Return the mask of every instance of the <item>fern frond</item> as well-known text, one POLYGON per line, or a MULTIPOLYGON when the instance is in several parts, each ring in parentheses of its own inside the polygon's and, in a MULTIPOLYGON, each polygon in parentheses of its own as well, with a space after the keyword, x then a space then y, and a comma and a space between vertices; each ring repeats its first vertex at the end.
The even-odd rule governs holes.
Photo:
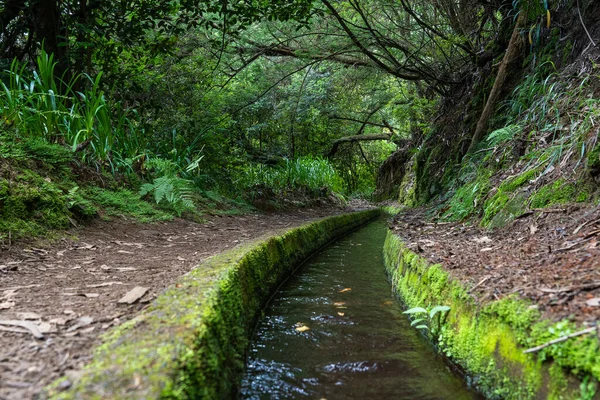
POLYGON ((489 134, 486 140, 489 146, 493 147, 511 140, 522 130, 522 126, 518 125, 508 125, 489 134))

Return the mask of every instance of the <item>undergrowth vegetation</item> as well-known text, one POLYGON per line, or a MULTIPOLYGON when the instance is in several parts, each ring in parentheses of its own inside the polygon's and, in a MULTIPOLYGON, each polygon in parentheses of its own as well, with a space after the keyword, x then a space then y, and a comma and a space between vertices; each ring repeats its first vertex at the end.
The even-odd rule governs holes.
POLYGON ((242 188, 246 189, 250 189, 256 186, 265 186, 280 192, 290 191, 302 188, 307 188, 314 191, 324 189, 338 193, 343 193, 343 182, 339 175, 328 160, 322 158, 306 156, 292 160, 285 159, 283 165, 277 165, 273 166, 258 164, 246 167, 239 183, 242 188))
POLYGON ((475 151, 466 156, 456 179, 452 184, 455 188, 447 203, 440 210, 443 220, 463 220, 469 217, 481 217, 481 225, 489 227, 502 226, 529 210, 572 202, 591 201, 596 191, 594 181, 598 175, 598 130, 597 121, 600 114, 600 100, 596 99, 594 93, 595 87, 588 77, 565 79, 554 72, 543 79, 537 74, 528 75, 514 90, 510 98, 501 105, 506 126, 493 130, 475 151))

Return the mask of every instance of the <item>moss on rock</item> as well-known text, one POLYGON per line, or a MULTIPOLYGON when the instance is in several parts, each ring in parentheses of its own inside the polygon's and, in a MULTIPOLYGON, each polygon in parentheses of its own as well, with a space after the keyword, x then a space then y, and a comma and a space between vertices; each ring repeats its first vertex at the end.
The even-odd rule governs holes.
POLYGON ((559 179, 551 183, 540 188, 531 198, 531 208, 541 208, 557 204, 563 204, 575 200, 576 189, 574 185, 565 181, 564 179, 559 179))
POLYGON ((231 250, 211 258, 197 267, 158 297, 150 308, 134 319, 114 329, 104 336, 102 345, 95 350, 93 361, 83 370, 83 377, 64 392, 58 391, 66 378, 55 382, 47 391, 53 399, 129 398, 210 399, 229 398, 233 396, 244 366, 244 355, 257 315, 269 296, 283 278, 289 275, 300 262, 333 239, 379 216, 379 209, 360 212, 331 217, 296 228, 282 234, 231 250))
POLYGON ((451 310, 443 322, 437 336, 432 339, 436 347, 464 370, 475 388, 489 398, 498 399, 531 399, 535 398, 572 399, 580 398, 580 381, 584 379, 596 385, 600 375, 600 350, 598 340, 591 335, 575 338, 546 348, 536 354, 523 354, 524 348, 537 346, 553 339, 576 331, 578 327, 567 321, 554 323, 542 319, 539 312, 524 301, 513 296, 484 305, 477 304, 463 285, 450 277, 441 265, 429 265, 427 261, 408 249, 394 233, 388 232, 384 250, 384 260, 394 288, 407 307, 430 307, 440 305, 450 306, 451 310))

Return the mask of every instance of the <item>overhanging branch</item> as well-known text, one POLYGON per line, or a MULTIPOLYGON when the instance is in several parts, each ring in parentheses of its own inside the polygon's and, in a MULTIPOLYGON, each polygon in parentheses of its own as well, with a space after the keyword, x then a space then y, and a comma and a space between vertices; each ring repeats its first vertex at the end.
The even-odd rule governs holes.
POLYGON ((327 158, 331 158, 338 152, 339 146, 345 143, 350 143, 364 141, 369 141, 390 140, 392 135, 390 134, 361 135, 355 135, 351 136, 343 137, 334 141, 331 149, 326 155, 327 158))

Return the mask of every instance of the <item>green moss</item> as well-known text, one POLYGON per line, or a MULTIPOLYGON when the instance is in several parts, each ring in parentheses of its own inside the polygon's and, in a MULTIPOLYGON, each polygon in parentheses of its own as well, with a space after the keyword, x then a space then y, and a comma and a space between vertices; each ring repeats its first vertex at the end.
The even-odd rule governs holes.
POLYGON ((525 302, 515 297, 510 297, 485 305, 478 305, 461 283, 451 278, 441 265, 428 265, 426 261, 408 249, 396 235, 389 231, 384 250, 384 260, 393 285, 404 303, 409 307, 439 305, 447 305, 451 307, 438 336, 431 338, 436 346, 463 369, 467 372, 476 388, 490 398, 524 399, 535 398, 579 398, 579 386, 572 384, 579 378, 592 375, 594 382, 600 378, 600 352, 598 341, 591 336, 570 340, 544 349, 536 355, 523 353, 524 347, 533 347, 574 331, 578 328, 567 321, 552 323, 542 320, 538 311, 525 302))
POLYGON ((557 204, 562 204, 575 200, 576 189, 574 185, 566 182, 564 179, 559 179, 552 183, 547 185, 546 185, 541 188, 531 197, 530 202, 532 208, 541 208, 557 204))
POLYGON ((413 207, 417 205, 416 194, 416 187, 415 156, 413 156, 408 163, 406 167, 406 171, 399 186, 398 193, 398 202, 403 205, 407 207, 413 207))
POLYGON ((590 173, 595 176, 600 174, 600 144, 598 144, 587 154, 587 168, 590 173))
POLYGON ((504 226, 526 211, 527 207, 527 193, 518 193, 512 198, 508 200, 508 197, 502 198, 498 198, 499 203, 495 204, 490 204, 490 207, 485 209, 484 219, 482 221, 482 226, 492 229, 499 228, 504 226), (503 199, 507 199, 506 203, 503 199))
POLYGON ((503 181, 499 187, 499 191, 504 192, 513 192, 517 189, 534 179, 542 172, 539 167, 534 169, 528 170, 515 177, 510 178, 503 181))
POLYGON ((4 178, 0 178, 0 238, 4 239, 10 235, 13 239, 42 233, 49 229, 62 229, 68 227, 70 214, 67 200, 59 184, 32 171, 26 169, 18 172, 14 171, 9 174, 4 174, 4 178))
POLYGON ((541 173, 541 168, 535 168, 524 172, 516 176, 505 179, 498 187, 494 195, 485 202, 484 207, 484 215, 481 221, 482 226, 490 228, 498 228, 505 225, 524 212, 527 208, 527 194, 517 192, 520 188, 528 183, 541 173))
POLYGON ((448 209, 445 213, 443 218, 446 220, 460 221, 479 212, 484 201, 483 200, 488 193, 490 188, 489 183, 489 178, 492 176, 490 171, 483 170, 478 176, 476 180, 466 184, 460 187, 449 201, 448 204, 448 209))
POLYGON ((139 398, 206 399, 231 398, 243 368, 245 350, 257 316, 265 302, 282 279, 291 273, 298 263, 334 238, 376 217, 380 210, 372 210, 327 218, 289 231, 281 235, 262 240, 213 257, 197 267, 156 299, 150 308, 134 319, 114 329, 104 336, 102 345, 95 350, 93 361, 85 368, 83 377, 66 392, 58 393, 59 380, 48 389, 50 396, 57 399, 90 398, 139 398))
POLYGON ((174 219, 173 215, 165 211, 158 209, 149 203, 141 199, 138 194, 126 189, 108 190, 96 187, 89 187, 82 190, 84 197, 88 199, 102 209, 104 217, 123 216, 132 218, 141 222, 154 222, 174 219))

